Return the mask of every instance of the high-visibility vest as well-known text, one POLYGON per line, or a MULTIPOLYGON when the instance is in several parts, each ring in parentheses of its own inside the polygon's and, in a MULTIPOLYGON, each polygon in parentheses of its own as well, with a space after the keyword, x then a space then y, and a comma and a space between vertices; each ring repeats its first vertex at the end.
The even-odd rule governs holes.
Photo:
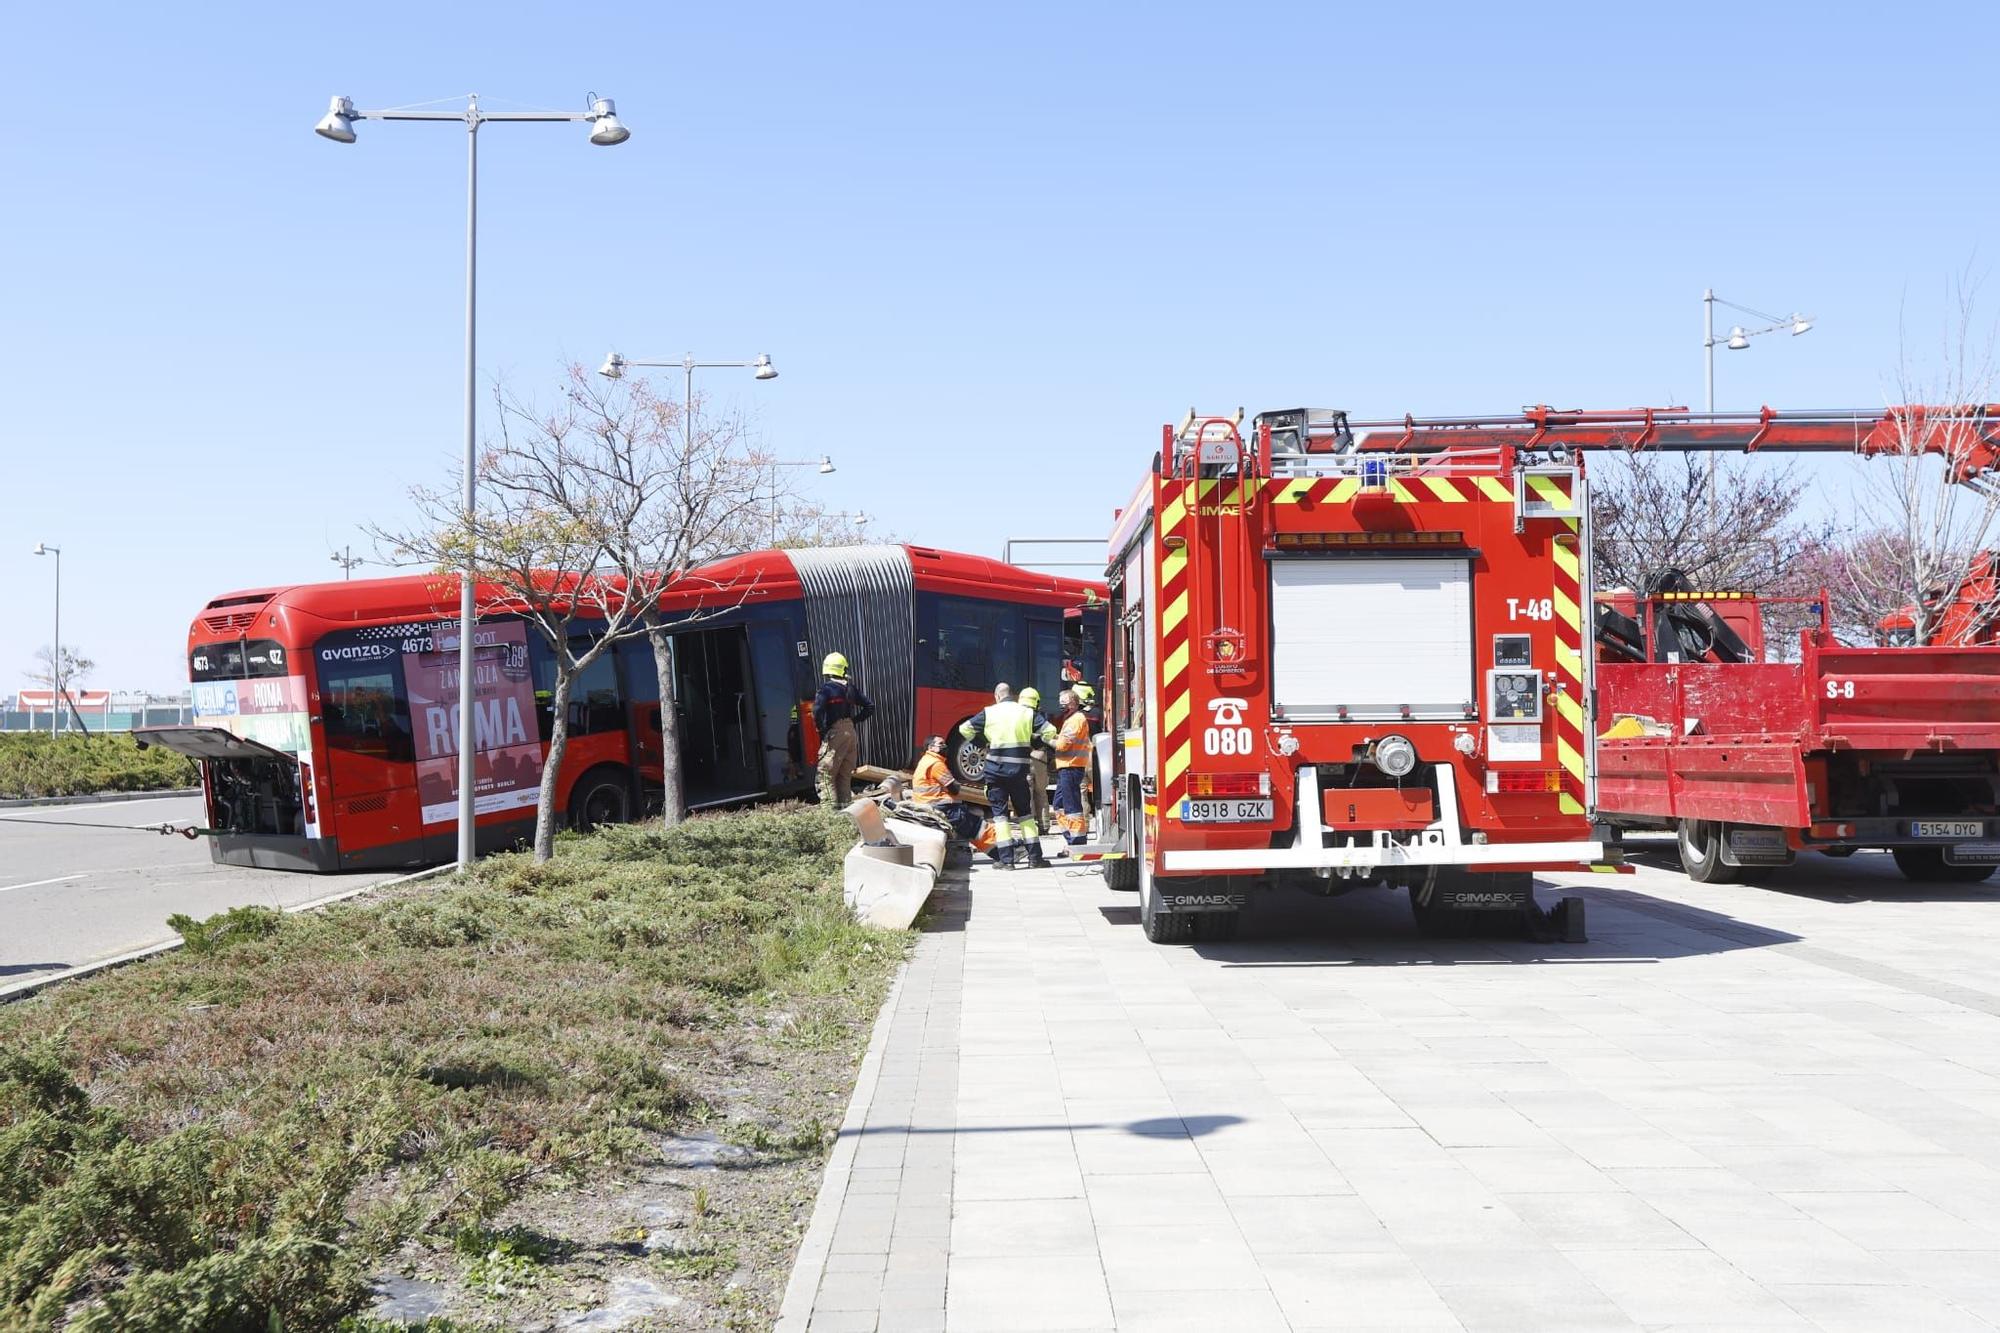
POLYGON ((1037 712, 1016 701, 1009 700, 993 703, 960 727, 961 734, 967 738, 983 742, 987 747, 986 770, 998 776, 1026 772, 1029 765, 1031 745, 1037 737, 1052 744, 1057 738, 1055 728, 1037 712))
POLYGON ((912 799, 919 803, 939 803, 950 799, 951 775, 946 761, 939 755, 927 753, 919 761, 913 777, 912 799))
POLYGON ((1088 719, 1082 712, 1076 712, 1065 720, 1060 730, 1055 747, 1057 769, 1088 767, 1092 747, 1088 719))

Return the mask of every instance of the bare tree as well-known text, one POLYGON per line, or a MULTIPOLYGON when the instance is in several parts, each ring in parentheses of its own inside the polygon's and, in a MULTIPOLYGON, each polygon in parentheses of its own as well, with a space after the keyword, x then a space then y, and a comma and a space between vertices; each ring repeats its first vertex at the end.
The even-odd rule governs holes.
MULTIPOLYGON (((1842 599, 1871 626, 1900 611, 1908 614, 1917 644, 1937 640, 1948 609, 1972 580, 2000 531, 2000 488, 1975 458, 1986 442, 1967 414, 1993 401, 1997 381, 1993 327, 1979 324, 1976 281, 1962 273, 1950 287, 1953 309, 1932 357, 1913 357, 1905 335, 1894 388, 1899 404, 1953 409, 1946 411, 1896 410, 1891 413, 1894 448, 1864 468, 1857 498, 1869 521, 1848 535, 1837 573, 1842 599)), ((1986 607, 1958 621, 1969 626, 1986 622, 2000 608, 1986 607)))
MULTIPOLYGON (((410 531, 376 534, 401 556, 451 572, 472 562, 481 584, 480 614, 518 613, 546 643, 553 663, 548 748, 540 774, 534 856, 544 862, 553 854, 558 780, 569 734, 572 696, 579 676, 623 639, 649 635, 660 679, 665 801, 670 821, 681 814, 678 732, 672 689, 671 629, 691 618, 665 613, 662 598, 700 560, 742 537, 752 505, 742 470, 755 461, 730 455, 733 432, 696 432, 693 448, 682 447, 677 407, 654 397, 644 384, 605 384, 573 367, 555 406, 547 411, 497 390, 497 436, 480 457, 481 498, 476 514, 467 518, 456 486, 413 489, 420 520, 410 531)), ((723 608, 703 606, 697 617, 723 608)))
POLYGON ((55 650, 51 646, 43 645, 34 654, 34 664, 25 675, 30 682, 58 691, 68 690, 94 671, 96 666, 93 660, 82 656, 67 644, 62 648, 60 668, 57 667, 55 650))
POLYGON ((652 647, 660 695, 663 769, 662 818, 670 826, 683 819, 685 801, 673 650, 675 631, 740 604, 744 591, 727 592, 702 578, 701 565, 721 555, 761 546, 771 503, 783 514, 787 493, 780 487, 777 501, 759 483, 774 470, 766 453, 748 445, 742 419, 734 414, 707 415, 699 398, 684 404, 657 395, 642 381, 621 381, 613 388, 578 367, 572 369, 565 393, 569 420, 591 436, 582 485, 604 498, 598 505, 603 559, 623 586, 654 590, 639 601, 638 620, 652 647), (696 598, 690 610, 682 595, 672 598, 673 611, 657 592, 668 587, 696 598))
POLYGON ((67 706, 79 726, 83 724, 70 698, 70 692, 84 678, 96 670, 94 661, 78 654, 68 645, 62 646, 59 663, 54 647, 43 645, 34 654, 35 665, 24 674, 30 682, 51 689, 52 718, 67 706))
POLYGON ((1665 571, 1678 570, 1699 588, 1771 591, 1790 583, 1790 572, 1800 553, 1818 538, 1794 518, 1801 491, 1793 469, 1689 453, 1641 453, 1597 469, 1592 478, 1593 555, 1599 586, 1625 586, 1644 591, 1665 571))
MULTIPOLYGON (((1796 469, 1755 460, 1724 459, 1692 452, 1640 453, 1598 467, 1592 478, 1593 557, 1598 588, 1627 587, 1645 595, 1669 571, 1679 571, 1699 590, 1750 591, 1769 598, 1808 598, 1817 594, 1830 534, 1801 522, 1796 513, 1802 491, 1796 469)), ((1811 617, 1806 605, 1773 601, 1765 610, 1766 627, 1778 643, 1811 617)))

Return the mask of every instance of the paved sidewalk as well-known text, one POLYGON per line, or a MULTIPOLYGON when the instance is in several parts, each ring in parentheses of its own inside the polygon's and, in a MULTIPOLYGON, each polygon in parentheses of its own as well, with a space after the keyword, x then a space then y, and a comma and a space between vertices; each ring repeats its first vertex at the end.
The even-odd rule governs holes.
MULTIPOLYGON (((824 1264, 810 1309, 811 1330, 1800 1327, 1957 1329, 2000 1327, 2000 887, 1908 886, 1873 858, 1802 865, 1771 888, 1697 886, 1664 871, 1570 879, 1590 900, 1589 946, 1421 941, 1400 895, 1266 898, 1244 941, 1162 949, 1142 939, 1134 895, 1109 893, 1093 871, 976 872, 946 890, 880 1031, 879 1076, 855 1116, 851 1170, 821 1198, 824 1264)), ((798 1290, 814 1290, 810 1239, 798 1290)))

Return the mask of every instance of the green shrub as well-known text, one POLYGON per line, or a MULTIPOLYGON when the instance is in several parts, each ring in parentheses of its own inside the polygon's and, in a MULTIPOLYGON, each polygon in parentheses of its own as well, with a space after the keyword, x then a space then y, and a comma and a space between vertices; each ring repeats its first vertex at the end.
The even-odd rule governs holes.
MULTIPOLYGON (((708 1114, 697 1069, 742 1024, 794 1050, 861 1039, 902 943, 854 924, 835 886, 852 826, 811 806, 702 817, 674 829, 624 827, 565 842, 545 867, 519 855, 489 858, 467 876, 423 882, 322 913, 286 916, 266 908, 238 908, 201 921, 175 917, 188 949, 0 1009, 0 1329, 365 1330, 366 1277, 406 1244, 474 1246, 465 1263, 475 1283, 499 1292, 530 1282, 542 1256, 526 1233, 490 1231, 493 1217, 528 1191, 630 1153, 653 1134, 708 1114), (793 1040, 762 1020, 763 1008, 810 1015, 793 1040)), ((771 1152, 810 1152, 825 1139, 822 1125, 748 1130, 771 1152)), ((701 1277, 734 1262, 719 1248, 674 1261, 672 1272, 701 1277)))
POLYGON ((193 787, 200 783, 194 761, 156 746, 141 750, 128 733, 104 733, 88 736, 77 733, 0 733, 0 799, 40 798, 113 792, 165 790, 193 787))
POLYGON ((238 906, 201 920, 179 913, 169 915, 166 925, 182 937, 187 952, 194 955, 210 954, 239 941, 265 938, 277 932, 283 924, 284 914, 276 909, 258 906, 238 906))

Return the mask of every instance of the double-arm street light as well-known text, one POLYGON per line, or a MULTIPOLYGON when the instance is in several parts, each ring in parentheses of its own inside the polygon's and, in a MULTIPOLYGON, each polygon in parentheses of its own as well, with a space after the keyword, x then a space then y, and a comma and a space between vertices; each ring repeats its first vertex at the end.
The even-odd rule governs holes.
POLYGON ((497 122, 589 122, 591 144, 614 147, 631 136, 618 119, 612 99, 588 95, 588 110, 580 112, 490 112, 482 109, 475 94, 462 111, 407 109, 357 110, 348 97, 336 96, 315 129, 320 136, 346 145, 356 142, 354 121, 366 120, 459 122, 468 132, 467 182, 463 512, 467 547, 462 576, 459 635, 458 826, 458 866, 469 869, 476 855, 475 800, 476 558, 476 332, 477 144, 481 125, 497 122))
POLYGON ((1705 402, 1707 411, 1713 413, 1715 409, 1714 378, 1714 349, 1719 341, 1730 350, 1743 350, 1749 348, 1748 338, 1778 331, 1787 331, 1795 337, 1813 328, 1813 318, 1795 312, 1787 317, 1781 318, 1717 298, 1712 289, 1706 289, 1704 295, 1705 402), (1725 341, 1715 336, 1713 312, 1717 303, 1765 321, 1765 326, 1751 329, 1738 325, 1732 327, 1725 341))
POLYGON ((52 735, 57 731, 62 715, 63 675, 63 657, 60 636, 60 566, 61 548, 44 543, 37 543, 32 554, 37 556, 54 555, 55 589, 54 638, 51 661, 51 682, 52 698, 51 731, 52 735))
POLYGON ((692 399, 694 370, 711 368, 751 369, 756 381, 769 381, 779 376, 768 354, 761 354, 753 361, 696 361, 691 353, 678 360, 628 359, 613 350, 597 373, 613 380, 622 379, 629 368, 665 368, 678 367, 684 369, 684 392, 683 405, 684 443, 688 452, 692 453, 693 403, 692 399))
MULTIPOLYGON (((776 547, 779 537, 779 491, 776 479, 776 468, 813 467, 822 475, 834 473, 837 469, 828 455, 823 454, 816 460, 769 460, 765 465, 773 469, 770 517, 772 546, 776 547)), ((858 523, 865 524, 868 516, 861 515, 856 518, 858 523)))
MULTIPOLYGON (((600 375, 613 380, 622 379, 629 370, 639 368, 681 368, 684 372, 684 393, 682 411, 684 430, 684 448, 691 455, 693 450, 693 376, 696 369, 720 368, 752 370, 754 379, 764 381, 775 379, 778 373, 768 353, 760 354, 754 361, 697 361, 691 353, 678 360, 627 358, 613 350, 598 371, 600 375)), ((829 457, 823 455, 820 459, 795 462, 770 462, 771 467, 813 466, 823 473, 836 471, 829 457)), ((777 493, 774 474, 772 504, 772 538, 774 545, 777 538, 777 493)))

